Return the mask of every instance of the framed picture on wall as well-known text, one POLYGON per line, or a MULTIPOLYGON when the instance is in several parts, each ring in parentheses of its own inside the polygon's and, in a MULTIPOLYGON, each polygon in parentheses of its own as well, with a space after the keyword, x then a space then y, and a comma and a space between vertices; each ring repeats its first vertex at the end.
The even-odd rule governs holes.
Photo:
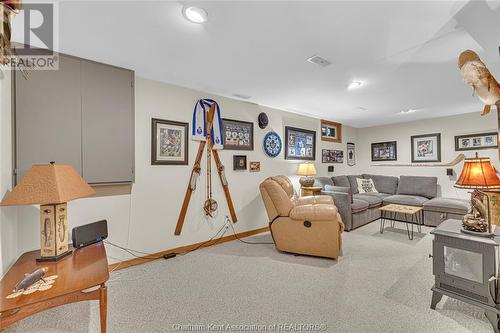
POLYGON ((341 150, 335 150, 323 149, 322 152, 322 163, 343 163, 344 159, 344 152, 341 150))
POLYGON ((432 134, 427 134, 421 135, 411 136, 411 145, 412 163, 419 162, 441 162, 441 148, 440 133, 434 133, 432 134))
POLYGON ((328 141, 332 142, 341 143, 342 141, 342 124, 335 122, 325 120, 321 120, 321 140, 324 141, 328 141))
POLYGON ((249 164, 249 168, 250 172, 260 172, 260 161, 250 161, 249 164))
POLYGON ((397 141, 391 141, 387 142, 371 143, 371 161, 397 161, 397 141))
POLYGON ((233 158, 233 170, 246 170, 247 168, 247 156, 245 155, 234 155, 233 158))
POLYGON ((498 147, 498 132, 490 132, 488 133, 484 133, 467 135, 455 136, 455 151, 477 150, 484 149, 493 149, 498 147))
POLYGON ((316 146, 316 133, 315 131, 285 126, 285 136, 286 144, 285 155, 285 159, 292 160, 315 160, 316 146))
POLYGON ((187 165, 189 156, 188 151, 189 144, 188 139, 189 123, 152 118, 151 133, 151 165, 187 165))
POLYGON ((347 143, 347 165, 349 166, 353 166, 356 164, 355 153, 355 144, 353 143, 347 143))
POLYGON ((254 139, 253 130, 253 122, 247 122, 229 119, 222 119, 222 130, 224 137, 224 149, 231 150, 253 150, 254 139))

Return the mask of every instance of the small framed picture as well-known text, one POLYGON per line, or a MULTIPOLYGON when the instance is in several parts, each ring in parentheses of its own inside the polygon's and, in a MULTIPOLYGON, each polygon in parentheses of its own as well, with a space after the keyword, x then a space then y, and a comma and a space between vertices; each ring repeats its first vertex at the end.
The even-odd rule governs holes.
POLYGON ((344 152, 341 150, 335 150, 323 149, 322 152, 322 163, 343 163, 344 157, 344 152))
POLYGON ((353 143, 347 143, 347 165, 349 166, 353 166, 356 164, 355 151, 355 144, 353 143))
POLYGON ((249 171, 252 172, 260 172, 260 161, 250 161, 249 164, 249 171))
POLYGON ((233 170, 246 170, 247 168, 247 156, 245 155, 234 155, 233 158, 233 170))
POLYGON ((440 133, 435 133, 431 134, 411 136, 411 145, 412 163, 433 162, 441 162, 441 148, 440 133))
POLYGON ((224 138, 224 150, 253 150, 254 141, 253 128, 253 122, 247 122, 229 119, 222 119, 222 130, 224 138))
POLYGON ((477 150, 484 149, 494 149, 498 147, 498 132, 490 132, 488 133, 484 133, 467 135, 455 136, 455 151, 477 150))
POLYGON ((325 120, 321 120, 321 140, 324 141, 328 141, 332 142, 341 143, 342 141, 342 124, 335 122, 325 120))
POLYGON ((151 165, 188 165, 188 149, 189 143, 188 139, 189 123, 152 118, 151 133, 151 165))
POLYGON ((390 141, 388 142, 380 142, 371 144, 371 161, 397 161, 397 141, 390 141))
POLYGON ((315 131, 285 126, 285 133, 286 140, 285 159, 287 160, 315 160, 316 146, 316 133, 315 131))

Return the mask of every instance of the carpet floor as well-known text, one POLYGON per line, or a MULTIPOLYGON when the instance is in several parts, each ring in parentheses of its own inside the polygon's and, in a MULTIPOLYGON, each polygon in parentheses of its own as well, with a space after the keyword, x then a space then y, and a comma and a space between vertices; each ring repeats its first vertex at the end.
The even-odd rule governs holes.
MULTIPOLYGON (((429 308, 433 283, 432 263, 428 256, 431 252, 432 238, 429 227, 416 234, 413 241, 408 240, 403 224, 396 224, 395 228, 386 227, 384 234, 378 233, 379 223, 375 222, 344 235, 343 256, 336 261, 325 259, 279 253, 272 245, 250 245, 234 241, 203 249, 167 261, 159 260, 112 273, 108 286, 108 332, 148 332, 218 330, 231 329, 248 331, 269 330, 296 331, 304 324, 328 332, 492 332, 491 327, 480 309, 444 296, 435 311, 429 308)), ((99 312, 97 302, 91 301, 66 305, 43 312, 14 324, 4 333, 23 332, 99 332, 99 312)), ((271 234, 262 234, 245 239, 249 241, 271 242, 271 234)))

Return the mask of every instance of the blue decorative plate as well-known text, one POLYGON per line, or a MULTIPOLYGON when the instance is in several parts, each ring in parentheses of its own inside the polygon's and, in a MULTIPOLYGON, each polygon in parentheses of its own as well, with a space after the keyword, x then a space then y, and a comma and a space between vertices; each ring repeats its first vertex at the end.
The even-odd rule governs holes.
POLYGON ((282 149, 282 143, 281 139, 277 133, 271 131, 266 134, 263 141, 263 149, 267 156, 271 157, 275 157, 279 155, 282 149))

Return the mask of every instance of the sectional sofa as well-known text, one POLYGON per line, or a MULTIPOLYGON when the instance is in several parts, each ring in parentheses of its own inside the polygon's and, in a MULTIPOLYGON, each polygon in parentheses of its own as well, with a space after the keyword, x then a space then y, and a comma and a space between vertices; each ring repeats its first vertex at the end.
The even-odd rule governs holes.
POLYGON ((424 224, 430 226, 437 226, 443 221, 450 218, 461 219, 468 211, 470 204, 468 200, 438 197, 437 177, 409 176, 402 176, 398 177, 367 174, 360 175, 348 175, 329 177, 316 177, 314 186, 321 186, 322 194, 332 196, 344 222, 346 232, 381 218, 381 214, 379 208, 384 205, 393 203, 414 206, 423 207, 424 224), (366 179, 372 179, 377 192, 367 193, 358 193, 357 178, 366 179))

